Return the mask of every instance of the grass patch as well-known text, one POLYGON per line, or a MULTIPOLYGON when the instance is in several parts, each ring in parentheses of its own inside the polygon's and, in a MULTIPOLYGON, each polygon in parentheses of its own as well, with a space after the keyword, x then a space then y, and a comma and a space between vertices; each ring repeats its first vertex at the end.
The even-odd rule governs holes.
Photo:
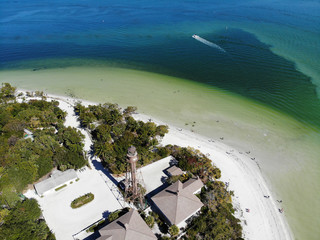
POLYGON ((88 193, 75 199, 71 202, 71 207, 74 208, 78 208, 90 202, 94 199, 94 195, 92 193, 88 193))
POLYGON ((65 184, 55 189, 55 191, 58 191, 67 186, 67 184, 65 184))

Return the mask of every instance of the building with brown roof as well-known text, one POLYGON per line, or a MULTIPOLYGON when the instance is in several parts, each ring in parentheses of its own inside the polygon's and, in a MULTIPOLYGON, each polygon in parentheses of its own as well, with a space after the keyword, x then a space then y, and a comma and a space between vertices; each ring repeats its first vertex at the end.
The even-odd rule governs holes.
POLYGON ((169 225, 176 225, 179 227, 185 226, 185 221, 193 215, 200 210, 203 205, 198 197, 193 195, 200 191, 203 186, 203 184, 200 179, 196 178, 192 178, 187 181, 188 182, 182 183, 179 180, 166 188, 151 198, 155 204, 158 211, 165 219, 169 225))
POLYGON ((169 176, 176 176, 184 174, 184 173, 181 169, 174 165, 172 166, 166 170, 169 176))
POLYGON ((130 209, 130 211, 112 222, 106 226, 99 230, 100 235, 99 240, 135 240, 139 239, 140 240, 153 240, 157 239, 156 237, 148 226, 140 216, 136 210, 130 209))

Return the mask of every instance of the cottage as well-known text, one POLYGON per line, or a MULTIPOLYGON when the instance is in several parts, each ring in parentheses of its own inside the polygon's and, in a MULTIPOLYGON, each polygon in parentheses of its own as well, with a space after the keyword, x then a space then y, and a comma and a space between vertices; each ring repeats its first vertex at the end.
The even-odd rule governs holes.
POLYGON ((136 210, 131 209, 128 213, 115 220, 106 226, 99 230, 100 236, 97 240, 138 240, 136 239, 143 240, 156 240, 156 237, 148 226, 140 216, 136 210))
POLYGON ((75 170, 73 169, 69 169, 63 172, 62 172, 58 170, 53 171, 50 177, 50 178, 47 179, 36 184, 34 184, 34 187, 38 195, 42 196, 47 193, 65 184, 69 183, 69 182, 77 179, 77 175, 75 170))
POLYGON ((203 184, 200 179, 196 178, 192 178, 184 183, 178 181, 169 186, 151 198, 155 205, 156 209, 165 219, 169 225, 176 225, 181 228, 185 226, 185 221, 193 215, 200 210, 203 205, 198 197, 194 195, 200 191, 203 186, 203 184))

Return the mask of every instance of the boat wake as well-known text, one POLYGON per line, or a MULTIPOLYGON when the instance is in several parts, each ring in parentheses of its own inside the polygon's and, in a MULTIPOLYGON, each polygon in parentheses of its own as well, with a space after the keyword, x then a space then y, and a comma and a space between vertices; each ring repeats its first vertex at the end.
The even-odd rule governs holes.
POLYGON ((214 48, 222 52, 227 52, 224 49, 216 44, 209 41, 195 34, 191 36, 193 37, 193 38, 206 45, 214 48))

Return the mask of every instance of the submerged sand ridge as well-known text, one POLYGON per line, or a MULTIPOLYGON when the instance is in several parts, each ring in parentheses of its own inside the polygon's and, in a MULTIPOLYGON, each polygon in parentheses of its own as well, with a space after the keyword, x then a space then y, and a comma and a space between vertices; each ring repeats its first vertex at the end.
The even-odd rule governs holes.
POLYGON ((31 70, 5 71, 0 71, 0 82, 9 82, 20 88, 35 90, 44 90, 49 93, 54 93, 99 102, 116 102, 122 106, 133 105, 137 106, 140 112, 150 115, 169 123, 179 128, 187 129, 206 136, 208 140, 224 143, 238 150, 238 155, 247 155, 247 159, 257 165, 257 171, 261 171, 272 188, 276 197, 283 200, 283 206, 290 225, 294 233, 302 230, 299 229, 310 229, 310 236, 305 236, 306 239, 313 239, 316 233, 318 220, 316 218, 320 213, 320 209, 313 206, 317 206, 317 200, 313 195, 320 191, 319 166, 318 157, 320 152, 318 148, 320 141, 319 132, 314 128, 303 124, 285 115, 268 108, 262 105, 231 94, 225 91, 184 80, 140 71, 108 67, 71 67, 67 68, 31 70))

